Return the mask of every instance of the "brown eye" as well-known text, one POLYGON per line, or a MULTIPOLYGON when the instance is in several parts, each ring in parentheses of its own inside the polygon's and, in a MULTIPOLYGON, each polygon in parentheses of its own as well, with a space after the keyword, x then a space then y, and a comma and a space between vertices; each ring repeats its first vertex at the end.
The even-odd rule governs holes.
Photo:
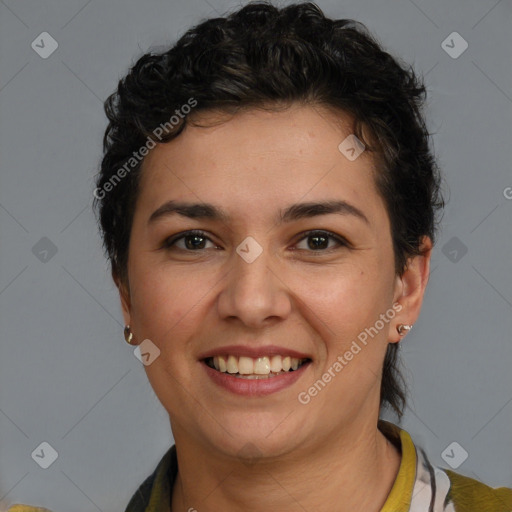
MULTIPOLYGON (((326 231, 318 230, 310 231, 306 233, 301 240, 308 240, 306 250, 310 250, 314 252, 328 252, 336 247, 329 247, 329 243, 332 239, 336 243, 338 247, 343 246, 348 246, 347 242, 339 236, 333 233, 326 231)), ((300 250, 304 250, 304 248, 299 248, 300 250)))
POLYGON ((206 241, 213 243, 205 234, 204 232, 196 230, 191 230, 166 239, 161 248, 170 249, 175 247, 181 250, 194 252, 197 251, 204 250, 205 248, 206 241), (181 245, 177 243, 183 241, 181 245))

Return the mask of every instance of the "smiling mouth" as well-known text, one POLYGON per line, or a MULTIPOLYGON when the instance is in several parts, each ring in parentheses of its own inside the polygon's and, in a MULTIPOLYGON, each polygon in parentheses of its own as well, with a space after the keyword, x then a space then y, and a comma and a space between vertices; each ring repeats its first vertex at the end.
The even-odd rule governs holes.
POLYGON ((243 356, 238 357, 233 355, 227 356, 215 356, 204 359, 205 364, 211 368, 220 372, 229 374, 234 377, 244 379, 266 379, 275 377, 295 371, 312 360, 308 358, 300 359, 288 356, 283 357, 279 355, 259 357, 255 358, 243 356))

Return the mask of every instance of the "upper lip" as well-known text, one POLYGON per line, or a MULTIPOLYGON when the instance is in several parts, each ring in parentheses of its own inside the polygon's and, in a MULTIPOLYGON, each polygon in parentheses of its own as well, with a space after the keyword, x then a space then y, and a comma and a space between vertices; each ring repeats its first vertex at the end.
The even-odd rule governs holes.
POLYGON ((311 359, 311 357, 307 354, 291 349, 274 345, 259 346, 235 345, 229 345, 208 350, 197 357, 201 360, 216 356, 227 356, 231 355, 239 357, 243 356, 248 357, 256 358, 268 356, 280 355, 284 357, 288 356, 300 359, 311 359))

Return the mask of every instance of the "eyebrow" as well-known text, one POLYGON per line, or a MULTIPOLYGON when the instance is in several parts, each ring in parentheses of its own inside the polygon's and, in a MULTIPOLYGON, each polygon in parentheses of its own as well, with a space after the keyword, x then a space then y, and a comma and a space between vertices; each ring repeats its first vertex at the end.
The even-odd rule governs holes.
MULTIPOLYGON (((313 202, 297 203, 280 210, 278 216, 278 223, 280 224, 317 216, 332 214, 350 215, 360 219, 369 225, 369 221, 362 211, 353 205, 343 200, 331 200, 322 202, 313 202)), ((163 204, 152 213, 147 224, 151 224, 160 219, 178 214, 184 217, 194 219, 206 219, 216 221, 229 222, 230 216, 221 208, 209 203, 193 203, 171 200, 163 204)))

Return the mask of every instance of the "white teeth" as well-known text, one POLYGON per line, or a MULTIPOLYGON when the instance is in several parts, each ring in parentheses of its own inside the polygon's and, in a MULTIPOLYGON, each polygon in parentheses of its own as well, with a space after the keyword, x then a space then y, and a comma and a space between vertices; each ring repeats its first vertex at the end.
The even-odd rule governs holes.
POLYGON ((238 373, 238 362, 236 357, 235 359, 235 356, 230 355, 227 360, 227 372, 232 374, 234 373, 238 373))
POLYGON ((280 355, 275 355, 277 356, 272 356, 270 359, 270 370, 273 372, 280 372, 282 369, 282 359, 280 355))
POLYGON ((254 370, 254 363, 252 358, 243 356, 239 358, 238 363, 238 373, 242 374, 243 375, 249 375, 253 374, 254 370))
POLYGON ((270 362, 268 357, 261 357, 255 360, 253 372, 254 374, 263 375, 268 375, 270 372, 270 362))
POLYGON ((253 358, 245 356, 238 357, 230 355, 228 356, 215 356, 210 359, 210 365, 220 372, 232 374, 238 374, 235 376, 242 376, 249 379, 273 377, 281 373, 296 370, 308 359, 300 359, 288 356, 284 357, 278 355, 253 358))

